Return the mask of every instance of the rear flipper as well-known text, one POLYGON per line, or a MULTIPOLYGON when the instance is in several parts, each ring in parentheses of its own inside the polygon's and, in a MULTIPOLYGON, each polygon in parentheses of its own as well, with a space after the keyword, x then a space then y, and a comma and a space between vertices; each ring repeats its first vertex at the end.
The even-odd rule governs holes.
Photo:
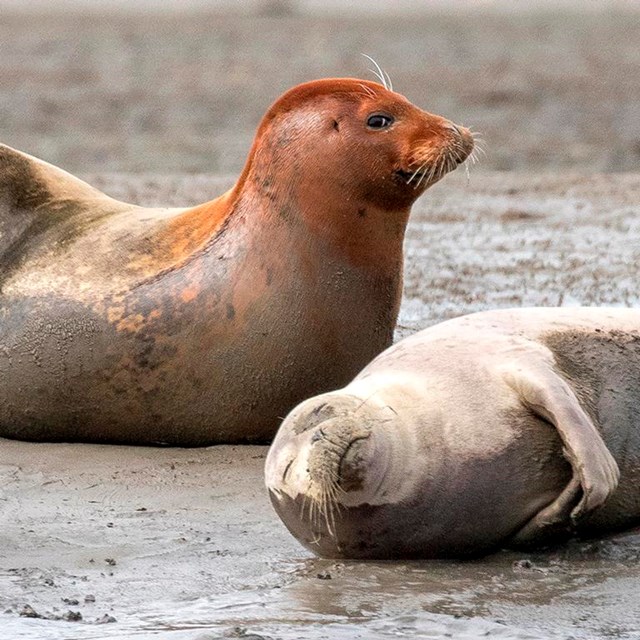
POLYGON ((117 202, 81 180, 54 166, 0 143, 0 274, 9 270, 13 263, 21 257, 27 249, 29 239, 38 236, 57 223, 71 216, 94 210, 111 211, 123 209, 127 206, 117 202))

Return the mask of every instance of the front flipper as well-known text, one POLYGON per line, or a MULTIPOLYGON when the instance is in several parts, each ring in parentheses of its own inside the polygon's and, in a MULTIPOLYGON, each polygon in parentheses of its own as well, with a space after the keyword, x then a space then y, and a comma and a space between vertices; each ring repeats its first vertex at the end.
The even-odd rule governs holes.
POLYGON ((556 428, 563 444, 563 453, 573 469, 573 478, 556 499, 537 514, 521 529, 517 532, 512 541, 517 544, 529 544, 542 541, 548 534, 561 529, 569 529, 576 520, 590 513, 602 505, 617 487, 619 479, 619 467, 592 421, 579 404, 577 397, 567 382, 546 363, 533 367, 510 367, 503 370, 503 376, 508 385, 515 390, 523 404, 556 428))

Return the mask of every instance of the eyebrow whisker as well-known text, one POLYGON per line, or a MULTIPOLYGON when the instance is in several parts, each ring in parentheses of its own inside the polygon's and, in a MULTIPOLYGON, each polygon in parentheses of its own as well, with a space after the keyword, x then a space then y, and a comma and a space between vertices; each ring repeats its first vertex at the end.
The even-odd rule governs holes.
POLYGON ((385 89, 390 90, 390 81, 388 82, 384 72, 378 63, 370 56, 364 53, 361 54, 370 61, 374 65, 375 69, 370 69, 371 72, 378 78, 385 89))

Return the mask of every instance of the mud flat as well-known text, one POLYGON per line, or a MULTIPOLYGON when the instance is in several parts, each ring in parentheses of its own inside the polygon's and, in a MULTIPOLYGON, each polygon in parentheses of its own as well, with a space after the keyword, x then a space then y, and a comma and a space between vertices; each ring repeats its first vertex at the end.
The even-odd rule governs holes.
MULTIPOLYGON (((330 639, 413 637, 418 638, 637 638, 640 627, 640 533, 630 532, 605 540, 575 542, 550 552, 534 554, 503 552, 475 562, 338 562, 314 558, 291 538, 272 511, 261 480, 266 448, 225 446, 192 450, 24 443, 0 440, 0 638, 39 640, 127 639, 210 640, 215 638, 330 639)), ((409 227, 406 249, 406 289, 399 335, 459 314, 492 307, 543 305, 640 305, 640 175, 564 175, 472 174, 468 185, 463 173, 453 174, 418 201, 409 227)), ((185 204, 210 198, 231 182, 225 178, 104 175, 88 178, 111 195, 146 204, 185 204)))

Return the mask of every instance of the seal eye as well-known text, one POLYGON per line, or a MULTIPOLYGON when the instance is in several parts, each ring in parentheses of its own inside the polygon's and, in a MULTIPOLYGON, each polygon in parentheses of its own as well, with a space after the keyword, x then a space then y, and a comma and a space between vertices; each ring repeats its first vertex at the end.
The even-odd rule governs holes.
POLYGON ((383 129, 388 127, 394 122, 394 118, 392 116, 385 114, 377 113, 369 116, 367 120, 367 126, 372 129, 383 129))

